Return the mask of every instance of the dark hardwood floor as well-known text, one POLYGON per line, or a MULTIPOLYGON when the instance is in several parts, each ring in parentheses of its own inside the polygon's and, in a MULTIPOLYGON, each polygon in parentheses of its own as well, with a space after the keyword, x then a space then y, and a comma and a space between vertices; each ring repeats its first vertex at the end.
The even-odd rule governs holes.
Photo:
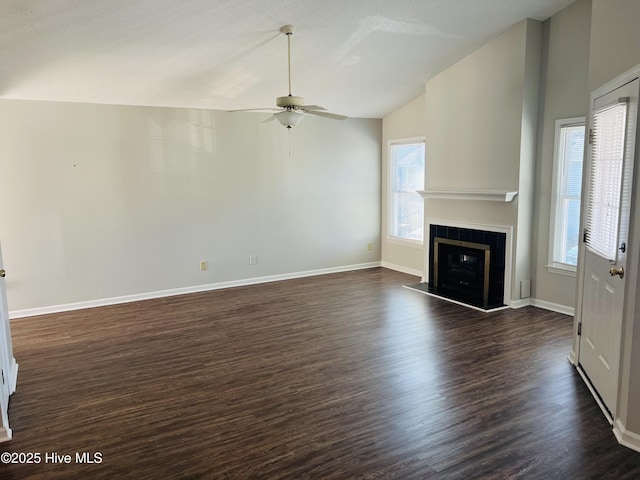
POLYGON ((532 307, 488 313, 478 312, 403 288, 417 278, 389 270, 377 268, 16 320, 12 324, 15 354, 20 366, 17 392, 11 398, 9 415, 15 439, 0 445, 0 452, 40 452, 42 463, 0 465, 0 479, 250 479, 506 479, 640 479, 640 454, 618 445, 608 424, 567 358, 571 342, 572 318, 532 307), (76 464, 75 452, 101 453, 101 463, 76 464), (45 453, 71 454, 72 464, 45 463, 45 453))

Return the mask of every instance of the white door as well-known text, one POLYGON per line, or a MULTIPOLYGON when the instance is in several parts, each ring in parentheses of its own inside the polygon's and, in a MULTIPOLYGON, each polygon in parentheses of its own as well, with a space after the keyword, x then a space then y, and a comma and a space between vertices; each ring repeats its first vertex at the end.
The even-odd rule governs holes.
POLYGON ((593 100, 586 168, 587 168, 584 223, 585 233, 585 246, 583 256, 583 282, 581 310, 581 331, 579 355, 579 363, 607 409, 614 414, 617 400, 625 278, 627 271, 627 252, 636 122, 639 83, 637 79, 593 100))
POLYGON ((7 410, 8 411, 9 396, 15 387, 15 376, 17 373, 17 365, 13 356, 8 310, 6 297, 5 271, 3 265, 1 248, 0 250, 0 367, 1 373, 0 384, 0 441, 4 441, 11 438, 11 431, 9 427, 7 410))

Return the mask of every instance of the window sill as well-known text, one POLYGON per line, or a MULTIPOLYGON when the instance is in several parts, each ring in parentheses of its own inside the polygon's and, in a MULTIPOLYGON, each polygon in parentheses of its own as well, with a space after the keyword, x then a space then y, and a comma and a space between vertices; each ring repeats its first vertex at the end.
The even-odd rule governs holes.
POLYGON ((419 249, 423 249, 424 245, 422 241, 416 240, 405 239, 397 237, 387 237, 387 242, 392 244, 419 249))
POLYGON ((576 277, 576 267, 569 265, 557 263, 553 263, 548 265, 547 266, 547 270, 551 273, 572 277, 576 277))

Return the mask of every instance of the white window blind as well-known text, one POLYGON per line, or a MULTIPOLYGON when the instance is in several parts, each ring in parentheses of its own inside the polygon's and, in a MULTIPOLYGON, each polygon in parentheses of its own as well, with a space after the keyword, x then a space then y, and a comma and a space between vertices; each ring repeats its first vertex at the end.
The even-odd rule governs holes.
POLYGON ((624 162, 625 139, 628 99, 622 97, 618 103, 604 107, 594 112, 593 116, 591 160, 589 190, 589 199, 587 213, 587 225, 586 246, 599 255, 615 262, 617 255, 622 177, 624 162))

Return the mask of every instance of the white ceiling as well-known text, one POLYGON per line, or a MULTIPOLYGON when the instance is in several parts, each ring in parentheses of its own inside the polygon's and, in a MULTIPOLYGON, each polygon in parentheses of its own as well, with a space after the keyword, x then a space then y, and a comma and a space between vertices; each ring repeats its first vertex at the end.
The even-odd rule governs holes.
POLYGON ((306 102, 321 105, 330 111, 351 116, 380 118, 422 93, 425 81, 523 18, 546 19, 575 0, 69 0, 0 0, 0 98, 49 100, 134 105, 190 107, 222 110, 275 106, 275 98, 287 94, 287 40, 278 30, 284 24, 295 24, 296 31, 292 38, 292 94, 305 97, 306 102))

